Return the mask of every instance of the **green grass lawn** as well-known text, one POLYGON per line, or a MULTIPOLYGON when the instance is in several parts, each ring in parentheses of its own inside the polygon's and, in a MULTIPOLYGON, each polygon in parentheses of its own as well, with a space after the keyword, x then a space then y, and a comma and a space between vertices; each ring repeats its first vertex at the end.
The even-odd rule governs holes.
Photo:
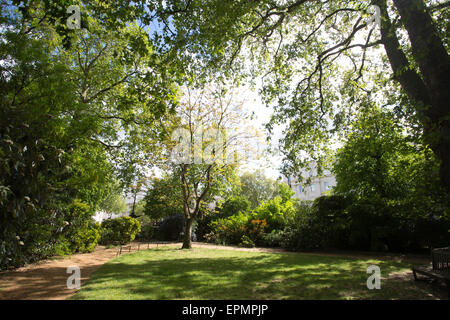
POLYGON ((427 299, 427 293, 410 279, 389 277, 389 274, 410 269, 409 265, 391 261, 316 255, 299 253, 265 253, 241 251, 206 249, 181 250, 173 247, 164 247, 123 255, 110 261, 97 270, 79 292, 74 295, 72 299, 231 299, 427 299), (368 275, 366 271, 369 265, 378 265, 381 269, 381 290, 368 290, 366 286, 368 275))

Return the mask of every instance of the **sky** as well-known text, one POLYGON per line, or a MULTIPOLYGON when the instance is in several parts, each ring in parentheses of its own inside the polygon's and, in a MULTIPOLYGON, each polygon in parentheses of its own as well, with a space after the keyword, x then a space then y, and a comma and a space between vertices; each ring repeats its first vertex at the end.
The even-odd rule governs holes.
MULTIPOLYGON (((267 135, 264 125, 270 121, 270 118, 273 112, 272 108, 263 104, 261 98, 256 90, 253 90, 246 86, 242 92, 243 98, 245 97, 246 102, 244 106, 249 112, 253 112, 255 116, 251 123, 256 128, 266 137, 267 135)), ((280 176, 280 172, 278 169, 281 165, 281 156, 277 155, 273 155, 259 161, 252 161, 243 164, 242 171, 249 171, 260 170, 264 171, 266 176, 271 178, 276 179, 280 176)), ((273 147, 277 147, 278 141, 282 136, 282 127, 276 127, 271 138, 273 147)))

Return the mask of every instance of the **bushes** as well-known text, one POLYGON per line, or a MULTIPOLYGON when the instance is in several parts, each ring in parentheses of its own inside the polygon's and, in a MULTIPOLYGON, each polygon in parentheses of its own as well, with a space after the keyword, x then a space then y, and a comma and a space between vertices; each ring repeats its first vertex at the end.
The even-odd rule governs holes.
POLYGON ((280 246, 291 250, 326 249, 342 249, 384 251, 416 251, 426 247, 446 246, 450 241, 450 221, 445 214, 447 209, 443 207, 433 214, 422 215, 424 208, 417 208, 416 203, 409 200, 388 201, 375 198, 362 198, 356 199, 350 196, 336 195, 318 198, 310 209, 305 208, 298 210, 295 221, 284 229, 280 246))
POLYGON ((250 210, 251 204, 249 200, 244 196, 236 196, 226 200, 221 206, 219 210, 220 217, 225 218, 229 217, 240 212, 247 212, 250 210))
POLYGON ((386 240, 393 239, 394 229, 399 230, 399 225, 395 220, 392 215, 387 212, 385 204, 380 200, 374 199, 363 201, 357 201, 350 196, 333 195, 320 197, 315 200, 313 206, 300 208, 297 212, 296 220, 284 230, 283 247, 292 250, 327 249, 350 249, 383 251, 388 248, 386 240))
POLYGON ((243 235, 240 242, 239 246, 247 248, 254 248, 255 246, 255 244, 252 239, 245 235, 243 235))
POLYGON ((296 203, 291 200, 277 197, 270 201, 263 203, 251 212, 239 212, 227 218, 221 218, 214 220, 210 223, 211 232, 205 235, 205 241, 221 244, 228 244, 248 246, 255 245, 273 247, 280 247, 290 250, 338 249, 351 250, 389 251, 398 252, 422 250, 426 247, 447 246, 450 242, 450 228, 449 209, 444 206, 425 202, 419 203, 410 199, 390 200, 378 198, 357 198, 353 195, 331 195, 317 198, 313 203, 302 202, 296 203))
POLYGON ((295 215, 294 202, 290 200, 285 200, 278 196, 272 200, 264 202, 251 213, 252 219, 265 220, 267 223, 267 231, 270 232, 274 230, 278 230, 282 229, 293 219, 295 215))
POLYGON ((267 224, 266 220, 251 219, 250 215, 240 212, 238 214, 232 216, 227 219, 219 219, 210 223, 213 231, 205 236, 205 240, 209 242, 214 242, 220 244, 229 244, 251 246, 255 246, 255 243, 260 244, 263 242, 263 237, 267 224))
MULTIPOLYGON (((78 199, 75 199, 69 204, 54 203, 55 207, 50 207, 45 211, 38 208, 34 209, 28 208, 29 212, 25 215, 17 217, 9 223, 2 224, 3 232, 0 236, 0 270, 18 267, 55 255, 68 255, 77 252, 90 252, 94 250, 100 237, 100 227, 92 222, 91 218, 93 211, 89 205, 78 199)), ((1 222, 5 221, 0 218, 1 222)))
POLYGON ((65 214, 66 226, 63 230, 63 236, 65 240, 63 240, 66 244, 60 244, 58 247, 59 254, 69 254, 77 252, 86 253, 94 251, 100 239, 100 225, 94 223, 91 219, 93 212, 91 208, 86 204, 76 198, 68 207, 65 214))
POLYGON ((141 226, 141 231, 136 235, 136 239, 140 241, 149 241, 154 239, 155 235, 155 227, 153 224, 149 223, 141 226))
POLYGON ((137 218, 141 225, 141 230, 136 236, 136 240, 143 241, 149 241, 154 239, 155 235, 156 226, 155 225, 148 216, 144 215, 142 215, 138 217, 137 218))
POLYGON ((294 250, 313 249, 319 247, 326 232, 323 229, 324 225, 317 213, 314 206, 304 203, 298 205, 296 209, 296 213, 294 218, 283 230, 280 235, 280 246, 289 250, 294 250))
POLYGON ((246 235, 247 229, 247 224, 249 223, 250 215, 240 212, 227 218, 221 218, 216 220, 211 223, 212 232, 214 236, 210 235, 210 238, 213 238, 217 243, 224 244, 239 244, 242 238, 242 236, 246 235))
POLYGON ((77 229, 74 235, 70 244, 70 248, 71 252, 77 252, 86 253, 93 252, 97 246, 99 241, 101 237, 101 226, 99 223, 87 222, 83 228, 77 229))
POLYGON ((60 237, 60 230, 63 226, 61 221, 57 217, 49 216, 45 210, 38 209, 29 211, 26 215, 14 217, 8 221, 7 212, 0 212, 0 223, 2 230, 0 237, 0 270, 5 270, 11 268, 16 268, 46 258, 55 254, 56 250, 56 245, 60 237))
POLYGON ((168 241, 179 241, 181 238, 181 234, 184 229, 184 222, 185 220, 183 215, 179 214, 177 215, 169 216, 159 223, 158 229, 156 233, 157 240, 168 241))
MULTIPOLYGON (((288 222, 293 220, 295 215, 294 201, 290 198, 293 194, 287 191, 281 192, 281 196, 278 196, 271 200, 263 203, 251 212, 240 211, 228 217, 220 218, 211 222, 210 225, 212 231, 205 236, 206 241, 214 242, 224 244, 241 244, 244 236, 248 245, 248 238, 255 244, 262 245, 265 241, 263 237, 265 233, 277 230, 282 230, 288 222)), ((231 203, 247 203, 239 198, 232 198, 234 199, 231 203)))
POLYGON ((212 231, 211 226, 211 222, 217 219, 217 214, 214 212, 212 212, 201 216, 200 217, 196 222, 196 232, 197 240, 200 241, 207 241, 208 243, 207 237, 212 231))
POLYGON ((282 246, 282 242, 285 236, 284 232, 281 230, 273 230, 272 232, 263 234, 262 237, 262 245, 268 247, 280 247, 282 246))
POLYGON ((126 217, 122 217, 103 221, 102 225, 101 238, 101 244, 109 244, 117 242, 121 244, 125 244, 130 242, 134 240, 137 234, 141 231, 141 227, 140 223, 136 218, 126 217))

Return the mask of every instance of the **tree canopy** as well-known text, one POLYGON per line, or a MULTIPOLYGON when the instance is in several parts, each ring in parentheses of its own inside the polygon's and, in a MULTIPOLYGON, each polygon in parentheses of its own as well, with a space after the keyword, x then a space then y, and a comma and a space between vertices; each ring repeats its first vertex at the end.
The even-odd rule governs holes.
POLYGON ((399 116, 419 126, 416 131, 417 136, 423 138, 423 143, 430 146, 440 161, 440 175, 443 186, 450 187, 450 159, 448 91, 450 66, 450 59, 448 55, 448 3, 430 0, 323 1, 301 0, 277 1, 178 1, 168 2, 166 15, 172 18, 166 26, 187 41, 186 50, 199 54, 206 62, 228 74, 233 73, 246 74, 261 81, 261 92, 266 104, 274 107, 275 113, 268 129, 279 123, 288 123, 283 147, 286 160, 285 171, 298 171, 309 159, 300 156, 304 150, 320 164, 329 149, 330 144, 350 129, 349 125, 368 99, 380 106, 395 108, 399 116), (379 13, 380 17, 374 17, 375 12, 379 13))

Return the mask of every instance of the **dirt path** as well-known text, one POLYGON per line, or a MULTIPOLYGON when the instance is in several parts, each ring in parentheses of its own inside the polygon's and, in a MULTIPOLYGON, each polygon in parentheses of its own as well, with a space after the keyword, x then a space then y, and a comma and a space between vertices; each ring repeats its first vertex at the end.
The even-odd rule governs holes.
POLYGON ((41 261, 41 262, 11 271, 0 273, 0 299, 5 300, 14 300, 18 299, 23 300, 61 300, 69 297, 77 291, 75 289, 71 290, 67 288, 66 282, 70 274, 66 273, 68 267, 73 266, 78 266, 81 271, 81 286, 96 269, 116 255, 117 249, 108 249, 99 246, 95 252, 87 254, 75 254, 68 258, 58 258, 41 261))
MULTIPOLYGON (((118 249, 114 248, 107 249, 103 246, 98 246, 95 252, 86 254, 75 254, 67 258, 57 258, 45 260, 34 264, 11 271, 0 272, 0 300, 63 300, 71 297, 77 290, 67 288, 67 279, 71 274, 67 274, 67 268, 73 266, 79 266, 81 273, 81 287, 86 282, 92 273, 102 265, 116 256, 118 249)), ((152 248, 158 246, 155 244, 142 244, 140 249, 152 248)), ((132 249, 133 251, 137 250, 137 244, 133 244, 132 249)))
MULTIPOLYGON (((75 254, 68 258, 56 258, 42 261, 38 263, 14 270, 0 273, 0 300, 61 300, 70 298, 77 290, 67 288, 67 279, 71 275, 67 273, 67 268, 73 266, 78 266, 81 271, 81 287, 87 281, 92 273, 105 263, 116 256, 118 248, 107 249, 100 245, 95 252, 87 254, 75 254)), ((282 253, 280 252, 286 252, 280 249, 256 248, 243 248, 228 246, 221 246, 203 243, 193 243, 193 248, 212 248, 230 250, 282 253)), ((335 253, 309 253, 307 254, 330 255, 337 255, 371 258, 409 260, 410 258, 402 256, 377 256, 361 254, 335 253)), ((164 245, 172 245, 181 247, 181 243, 151 244, 143 244, 132 243, 131 253, 139 249, 155 248, 164 245)), ((122 253, 126 254, 129 249, 125 249, 122 253)))

